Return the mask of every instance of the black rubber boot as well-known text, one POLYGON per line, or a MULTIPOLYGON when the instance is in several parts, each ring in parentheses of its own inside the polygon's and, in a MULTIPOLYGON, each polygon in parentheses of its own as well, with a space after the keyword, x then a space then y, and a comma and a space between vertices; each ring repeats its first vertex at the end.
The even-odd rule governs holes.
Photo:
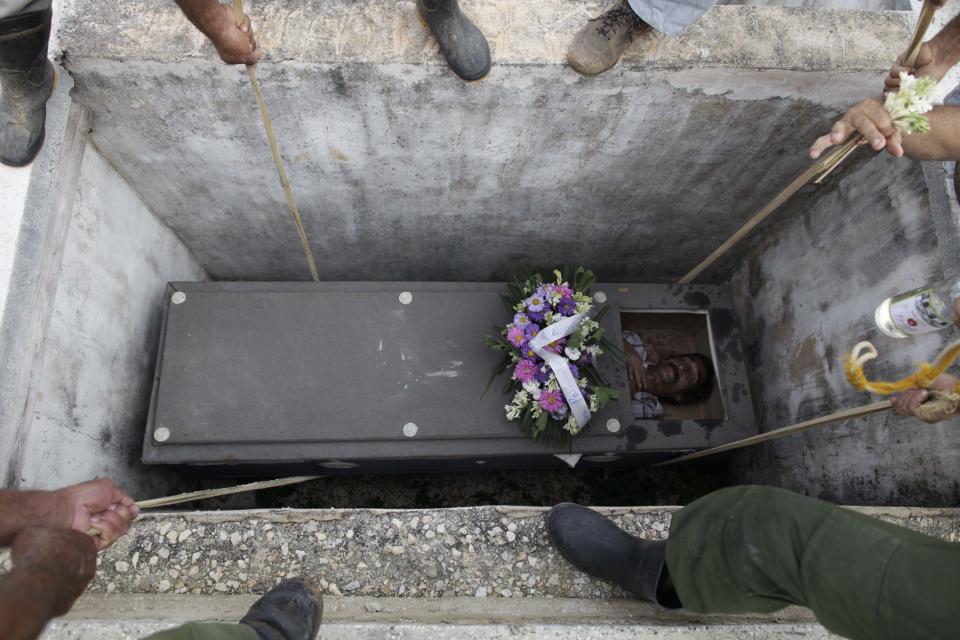
POLYGON ((640 539, 625 532, 608 519, 590 509, 571 503, 562 503, 549 510, 546 519, 546 527, 552 542, 565 559, 582 571, 590 575, 613 583, 643 599, 671 609, 681 608, 681 604, 670 582, 665 561, 666 541, 649 541, 640 539))
POLYGON ((439 44, 441 53, 452 70, 463 79, 468 81, 479 80, 487 74, 492 66, 489 45, 483 33, 461 10, 457 0, 417 0, 417 12, 439 44))
POLYGON ((0 163, 14 167, 24 166, 33 161, 43 144, 45 132, 46 103, 53 90, 54 78, 53 67, 47 59, 47 49, 50 32, 52 11, 46 10, 17 15, 0 19, 0 163))
POLYGON ((261 640, 314 640, 320 627, 323 609, 321 592, 309 579, 298 577, 281 582, 253 604, 240 623, 252 627, 256 632, 261 640))

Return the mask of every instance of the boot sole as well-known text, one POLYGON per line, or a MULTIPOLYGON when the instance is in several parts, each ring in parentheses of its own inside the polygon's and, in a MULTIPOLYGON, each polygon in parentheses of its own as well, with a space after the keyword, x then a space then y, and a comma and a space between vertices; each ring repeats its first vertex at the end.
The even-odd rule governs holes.
MULTIPOLYGON (((489 70, 477 78, 473 79, 467 79, 462 77, 457 74, 460 79, 468 83, 474 83, 479 82, 485 79, 489 75, 490 71, 489 70)), ((424 29, 432 36, 432 32, 429 27, 419 10, 417 10, 416 13, 419 20, 424 29)))

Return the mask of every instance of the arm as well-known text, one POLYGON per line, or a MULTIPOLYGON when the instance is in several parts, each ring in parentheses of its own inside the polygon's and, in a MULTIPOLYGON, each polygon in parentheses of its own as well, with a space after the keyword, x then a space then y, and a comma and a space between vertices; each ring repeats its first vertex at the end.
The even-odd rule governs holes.
POLYGON ((245 16, 238 27, 233 7, 217 0, 175 0, 186 16, 214 45, 223 61, 228 64, 240 64, 253 65, 257 63, 261 54, 255 39, 249 17, 245 16))
POLYGON ((924 134, 916 133, 905 135, 895 128, 889 114, 879 100, 869 99, 853 107, 833 126, 831 133, 818 138, 810 149, 810 157, 817 160, 825 150, 834 145, 843 143, 860 133, 875 151, 885 150, 895 157, 905 156, 917 160, 960 160, 960 107, 941 105, 926 114, 930 123, 930 131, 924 134))
POLYGON ((38 637, 50 619, 66 613, 94 575, 96 567, 96 546, 90 536, 75 531, 38 527, 24 528, 15 537, 10 554, 15 568, 0 581, 0 627, 3 631, 3 637, 12 640, 31 640, 38 637))
POLYGON ((0 546, 8 546, 20 530, 35 526, 70 528, 84 534, 93 526, 101 531, 96 541, 99 547, 104 548, 126 532, 130 524, 140 513, 132 498, 108 479, 100 479, 52 491, 0 491, 0 546))

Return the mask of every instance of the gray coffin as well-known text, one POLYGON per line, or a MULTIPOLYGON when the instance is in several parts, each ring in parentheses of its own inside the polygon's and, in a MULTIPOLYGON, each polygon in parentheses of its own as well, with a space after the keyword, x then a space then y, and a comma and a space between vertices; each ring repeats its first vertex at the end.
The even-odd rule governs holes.
POLYGON ((486 348, 482 337, 509 319, 499 297, 506 289, 501 283, 371 282, 351 283, 182 283, 170 283, 165 294, 164 322, 143 452, 144 463, 227 466, 234 472, 284 468, 378 472, 560 466, 576 461, 579 465, 648 463, 681 453, 730 442, 756 433, 736 322, 726 287, 708 285, 598 284, 594 288, 612 309, 601 322, 609 337, 621 336, 620 311, 676 311, 704 314, 723 407, 720 419, 636 421, 632 418, 625 368, 611 356, 604 356, 599 367, 612 385, 623 389, 622 399, 594 415, 588 427, 567 446, 547 446, 524 437, 504 416, 506 374, 499 376, 484 397, 480 395, 501 355, 486 348))

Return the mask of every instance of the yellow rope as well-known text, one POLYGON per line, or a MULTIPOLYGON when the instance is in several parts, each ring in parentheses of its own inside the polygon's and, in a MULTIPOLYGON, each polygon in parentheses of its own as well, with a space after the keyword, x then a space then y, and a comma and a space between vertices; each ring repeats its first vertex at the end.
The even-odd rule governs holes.
MULTIPOLYGON (((905 378, 895 381, 869 381, 862 367, 867 362, 878 357, 878 353, 872 342, 859 342, 845 361, 845 371, 847 380, 854 388, 884 395, 888 395, 916 388, 930 388, 937 378, 960 357, 960 339, 950 344, 940 352, 933 364, 924 362, 918 365, 915 373, 905 378)), ((953 388, 953 393, 960 393, 960 381, 953 388)))

